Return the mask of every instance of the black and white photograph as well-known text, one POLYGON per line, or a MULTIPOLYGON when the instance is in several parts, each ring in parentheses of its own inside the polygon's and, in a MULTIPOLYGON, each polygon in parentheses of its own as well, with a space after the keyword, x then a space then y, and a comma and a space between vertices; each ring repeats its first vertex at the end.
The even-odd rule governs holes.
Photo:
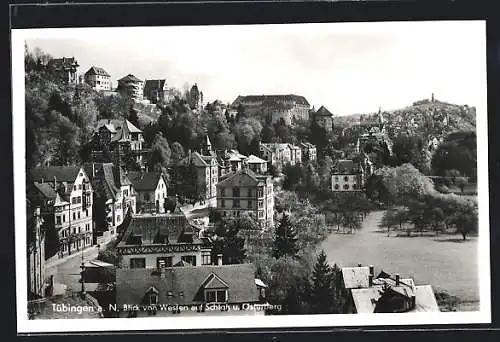
POLYGON ((18 332, 59 332, 176 329, 307 327, 491 323, 490 291, 488 161, 486 86, 486 25, 484 21, 394 22, 27 29, 12 29, 13 122, 17 309, 18 332))

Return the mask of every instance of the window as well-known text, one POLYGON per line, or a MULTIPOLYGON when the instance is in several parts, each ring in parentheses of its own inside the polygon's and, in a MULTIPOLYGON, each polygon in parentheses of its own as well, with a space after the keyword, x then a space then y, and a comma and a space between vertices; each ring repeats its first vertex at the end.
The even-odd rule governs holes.
POLYGON ((149 193, 145 193, 144 196, 144 200, 146 201, 150 201, 150 194, 149 193))
POLYGON ((127 189, 123 191, 123 196, 128 196, 129 194, 129 193, 128 189, 127 189))
POLYGON ((73 220, 76 220, 76 212, 73 212, 73 220))
POLYGON ((233 189, 233 197, 240 197, 240 189, 236 187, 234 188, 233 189))
POLYGON ((56 216, 56 224, 60 225, 61 223, 61 216, 56 216))
POLYGON ((263 195, 263 189, 264 188, 260 187, 258 189, 258 197, 262 197, 263 195))
POLYGON ((83 189, 82 188, 82 184, 79 184, 78 187, 79 190, 83 189))
POLYGON ((236 208, 240 208, 240 203, 238 199, 234 199, 236 200, 233 200, 233 207, 236 208))
POLYGON ((153 292, 149 294, 149 304, 152 305, 156 305, 158 302, 158 297, 156 293, 153 292))
POLYGON ((76 185, 74 185, 73 190, 76 191, 77 189, 76 185))
POLYGON ((339 188, 339 184, 335 184, 334 188, 336 189, 334 190, 338 190, 339 188))
POLYGON ((182 256, 181 259, 182 261, 187 262, 194 266, 196 266, 196 256, 192 255, 184 255, 186 256, 182 256))
POLYGON ((130 261, 130 267, 131 269, 138 268, 145 268, 145 258, 131 258, 130 261))
POLYGON ((262 208, 263 206, 263 200, 259 200, 258 203, 258 208, 262 208))
POLYGON ((335 176, 335 181, 338 182, 339 181, 339 177, 337 176, 335 176))
POLYGON ((357 184, 353 184, 352 187, 353 189, 357 189, 357 184))
POLYGON ((224 208, 225 206, 225 201, 223 198, 221 201, 221 207, 224 208))
POLYGON ((86 209, 85 212, 86 215, 84 216, 88 217, 89 215, 88 209, 86 209))
POLYGON ((62 218, 62 222, 63 222, 67 221, 65 220, 65 216, 63 213, 62 218))
POLYGON ((81 233, 81 228, 79 225, 77 228, 78 233, 81 233))
POLYGON ((248 205, 247 206, 248 208, 252 208, 253 206, 253 201, 252 200, 248 200, 248 205))
POLYGON ((77 214, 78 219, 80 219, 80 211, 78 211, 77 214))
POLYGON ((344 181, 348 181, 349 179, 349 177, 348 176, 344 176, 344 181))
POLYGON ((261 209, 259 212, 258 210, 258 216, 259 218, 263 218, 264 217, 264 213, 261 209))
POLYGON ((348 184, 344 184, 343 188, 345 189, 343 190, 348 190, 349 189, 349 185, 348 184))
POLYGON ((202 257, 202 265, 210 265, 211 263, 211 257, 209 253, 207 254, 203 254, 202 257))
POLYGON ((75 197, 73 198, 72 199, 72 204, 77 204, 77 198, 75 197))
POLYGON ((225 192, 224 189, 221 189, 220 192, 220 196, 223 197, 225 196, 225 192))
POLYGON ((157 260, 157 268, 173 267, 172 266, 172 257, 158 257, 157 260))
POLYGON ((206 302, 211 303, 226 303, 227 301, 227 291, 225 290, 206 290, 205 294, 205 298, 206 302))

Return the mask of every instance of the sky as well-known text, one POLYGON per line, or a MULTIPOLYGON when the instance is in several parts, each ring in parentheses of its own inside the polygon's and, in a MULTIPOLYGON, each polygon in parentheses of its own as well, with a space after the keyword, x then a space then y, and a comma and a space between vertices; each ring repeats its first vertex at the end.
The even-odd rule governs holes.
POLYGON ((75 57, 80 64, 79 73, 84 73, 92 66, 102 66, 112 77, 113 82, 130 73, 142 79, 166 79, 168 84, 181 89, 187 84, 197 84, 203 92, 205 101, 219 100, 230 103, 239 95, 280 94, 295 94, 305 96, 312 106, 318 108, 323 105, 336 115, 375 112, 380 107, 384 110, 401 108, 421 99, 430 98, 433 92, 438 100, 486 108, 486 49, 485 22, 449 22, 397 22, 211 26, 100 28, 51 29, 23 30, 25 39, 30 48, 38 47, 55 57, 75 57))

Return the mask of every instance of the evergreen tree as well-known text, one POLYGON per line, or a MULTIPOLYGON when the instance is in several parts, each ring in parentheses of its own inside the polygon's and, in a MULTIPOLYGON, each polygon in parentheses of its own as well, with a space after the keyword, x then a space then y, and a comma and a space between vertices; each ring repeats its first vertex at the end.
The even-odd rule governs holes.
POLYGON ((337 312, 337 306, 335 292, 335 270, 327 262, 327 256, 323 249, 317 257, 317 260, 314 266, 312 277, 312 281, 311 302, 314 313, 320 314, 333 313, 337 312))
POLYGON ((245 239, 239 236, 239 224, 237 220, 231 221, 222 221, 217 224, 216 232, 217 238, 214 243, 212 251, 212 260, 217 260, 218 253, 223 255, 223 264, 238 264, 243 263, 246 257, 245 243, 245 239))
POLYGON ((275 236, 273 246, 273 257, 277 259, 284 256, 296 257, 298 252, 297 243, 297 238, 296 233, 288 216, 285 212, 275 229, 275 236))

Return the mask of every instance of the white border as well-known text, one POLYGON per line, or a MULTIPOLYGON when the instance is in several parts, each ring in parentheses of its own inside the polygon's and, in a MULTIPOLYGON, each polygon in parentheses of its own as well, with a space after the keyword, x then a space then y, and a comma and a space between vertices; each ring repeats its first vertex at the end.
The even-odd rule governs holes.
MULTIPOLYGON (((17 333, 56 332, 169 330, 263 328, 282 328, 352 326, 454 324, 491 323, 489 216, 488 154, 486 96, 486 21, 440 22, 445 25, 461 23, 482 29, 484 33, 484 98, 477 106, 478 184, 479 228, 478 247, 478 263, 480 298, 480 310, 476 312, 383 314, 332 315, 280 316, 209 317, 181 317, 149 318, 83 319, 27 320, 26 236, 25 205, 25 127, 24 112, 25 108, 24 93, 24 40, 36 38, 81 38, 82 34, 94 36, 98 36, 100 30, 106 29, 107 35, 142 34, 154 27, 44 29, 11 30, 12 44, 13 122, 13 141, 14 175, 20 178, 14 182, 15 218, 16 231, 15 238, 16 247, 17 301, 17 333)), ((249 25, 243 28, 249 30, 270 29, 299 34, 305 30, 316 29, 334 28, 336 33, 375 33, 392 32, 402 25, 418 30, 431 28, 436 22, 379 22, 371 23, 297 24, 263 25, 249 25)), ((171 29, 182 30, 194 30, 200 27, 178 27, 171 29)), ((227 31, 228 26, 206 27, 211 30, 223 29, 227 31)))

